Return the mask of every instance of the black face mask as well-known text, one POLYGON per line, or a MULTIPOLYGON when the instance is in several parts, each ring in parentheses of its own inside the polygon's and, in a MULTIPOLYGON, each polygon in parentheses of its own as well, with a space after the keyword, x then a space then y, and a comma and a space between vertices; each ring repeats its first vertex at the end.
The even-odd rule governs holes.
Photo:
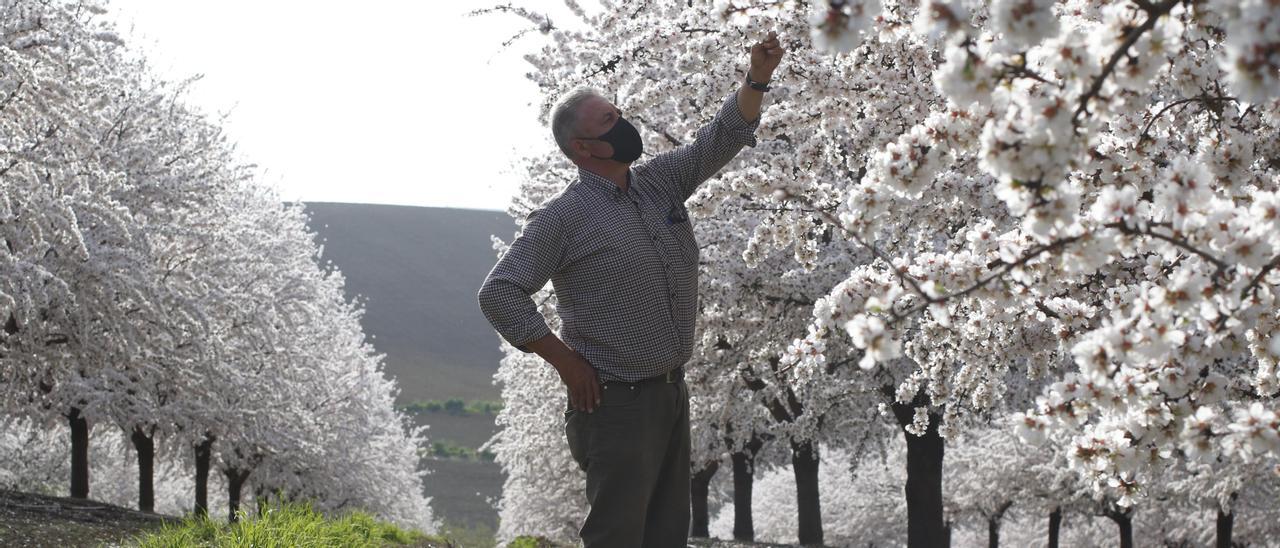
POLYGON ((611 145, 613 149, 613 156, 605 157, 590 155, 594 158, 612 160, 626 164, 632 163, 640 157, 643 151, 643 142, 637 129, 620 115, 618 119, 610 130, 598 137, 590 140, 596 140, 605 142, 611 145))

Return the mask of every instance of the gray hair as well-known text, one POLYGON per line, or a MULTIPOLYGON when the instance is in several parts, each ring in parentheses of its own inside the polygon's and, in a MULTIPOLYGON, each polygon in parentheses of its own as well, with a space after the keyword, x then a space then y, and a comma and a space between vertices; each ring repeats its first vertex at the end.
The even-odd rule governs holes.
POLYGON ((566 156, 572 157, 569 141, 574 138, 579 122, 579 107, 588 99, 592 97, 603 97, 600 93, 592 88, 580 87, 574 89, 562 96, 553 109, 551 115, 551 129, 557 145, 566 156))

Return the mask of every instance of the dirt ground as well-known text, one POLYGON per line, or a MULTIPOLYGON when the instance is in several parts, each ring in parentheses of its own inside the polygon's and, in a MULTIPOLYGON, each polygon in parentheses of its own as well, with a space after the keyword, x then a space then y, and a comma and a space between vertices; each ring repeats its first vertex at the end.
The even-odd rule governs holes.
POLYGON ((156 528, 167 521, 177 521, 175 517, 141 512, 90 500, 46 496, 5 490, 0 490, 0 547, 51 547, 112 546, 143 531, 156 528))

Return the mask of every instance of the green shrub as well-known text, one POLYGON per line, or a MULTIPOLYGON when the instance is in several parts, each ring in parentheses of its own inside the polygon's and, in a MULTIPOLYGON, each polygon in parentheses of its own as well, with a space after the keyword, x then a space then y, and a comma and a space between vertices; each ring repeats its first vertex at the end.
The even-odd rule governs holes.
POLYGON ((468 416, 472 415, 495 416, 502 408, 501 402, 491 401, 474 401, 468 402, 458 398, 453 398, 445 401, 431 400, 419 400, 400 406, 401 411, 419 414, 445 412, 457 416, 468 416))
POLYGON ((466 413, 466 404, 463 400, 454 398, 447 400, 444 404, 444 411, 451 415, 462 415, 466 413))
POLYGON ((560 546, 543 537, 521 536, 512 540, 507 546, 507 548, 561 548, 560 546))
POLYGON ((498 545, 495 536, 495 532, 491 526, 481 523, 474 523, 466 526, 453 523, 445 523, 442 527, 440 534, 455 546, 462 548, 494 548, 498 545))
POLYGON ((392 545, 448 546, 447 541, 418 532, 405 530, 362 512, 349 512, 337 517, 327 517, 314 510, 311 504, 298 502, 284 503, 276 502, 269 505, 264 513, 251 517, 241 511, 239 520, 233 524, 222 523, 203 516, 189 516, 174 524, 165 524, 160 530, 140 536, 135 540, 134 545, 143 548, 171 548, 194 546, 228 548, 308 546, 380 547, 392 545))
POLYGON ((436 441, 432 442, 432 454, 438 458, 445 458, 466 460, 470 460, 476 457, 476 453, 473 449, 459 445, 453 442, 447 441, 436 441))

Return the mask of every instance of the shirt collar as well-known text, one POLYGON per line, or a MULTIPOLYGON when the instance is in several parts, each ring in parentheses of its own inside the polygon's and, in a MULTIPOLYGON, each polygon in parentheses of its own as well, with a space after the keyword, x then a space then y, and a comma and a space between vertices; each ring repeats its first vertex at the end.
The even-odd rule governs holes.
MULTIPOLYGON (((609 196, 615 199, 621 199, 624 195, 623 191, 612 181, 600 175, 579 166, 578 171, 579 180, 585 186, 605 193, 609 196)), ((629 182, 627 194, 631 194, 638 195, 635 184, 637 180, 629 168, 628 173, 629 182)))

